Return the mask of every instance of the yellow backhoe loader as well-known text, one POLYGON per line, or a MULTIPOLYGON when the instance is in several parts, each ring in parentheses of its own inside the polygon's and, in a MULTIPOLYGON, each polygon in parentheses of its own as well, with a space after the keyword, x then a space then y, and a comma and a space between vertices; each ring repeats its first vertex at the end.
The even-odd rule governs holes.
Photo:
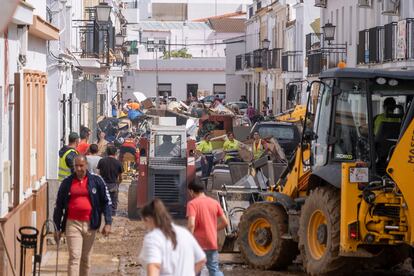
POLYGON ((249 265, 261 269, 284 269, 300 254, 305 272, 311 275, 332 275, 336 273, 350 273, 364 263, 373 263, 387 269, 403 261, 411 252, 414 245, 414 127, 414 71, 391 71, 367 69, 344 68, 327 70, 321 74, 320 80, 308 84, 308 92, 317 90, 316 101, 309 95, 303 124, 302 141, 296 152, 296 158, 276 183, 269 183, 267 190, 258 191, 257 200, 244 211, 238 227, 238 245, 242 256, 249 265))

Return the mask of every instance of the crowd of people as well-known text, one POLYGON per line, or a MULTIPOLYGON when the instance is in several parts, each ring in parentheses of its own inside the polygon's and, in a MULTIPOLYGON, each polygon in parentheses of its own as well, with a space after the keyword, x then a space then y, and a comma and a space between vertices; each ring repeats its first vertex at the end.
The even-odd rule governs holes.
MULTIPOLYGON (((90 128, 82 127, 79 135, 74 132, 69 135, 67 144, 60 149, 59 156, 59 179, 61 183, 57 195, 53 217, 56 228, 55 239, 58 243, 62 236, 66 237, 69 255, 68 268, 68 275, 90 275, 92 249, 97 231, 101 230, 102 234, 106 236, 111 233, 112 217, 116 215, 118 196, 118 189, 122 179, 123 168, 121 162, 117 158, 117 148, 105 140, 105 134, 100 132, 95 143, 89 144, 91 133, 90 128)), ((148 230, 145 236, 139 256, 147 275, 198 275, 205 265, 210 275, 218 276, 223 275, 219 268, 218 256, 217 231, 225 228, 228 222, 218 202, 204 193, 204 184, 196 180, 189 184, 188 191, 193 199, 187 203, 187 214, 188 224, 186 228, 174 224, 172 218, 161 200, 155 199, 141 209, 141 216, 148 230)), ((207 143, 206 150, 210 149, 207 143)))

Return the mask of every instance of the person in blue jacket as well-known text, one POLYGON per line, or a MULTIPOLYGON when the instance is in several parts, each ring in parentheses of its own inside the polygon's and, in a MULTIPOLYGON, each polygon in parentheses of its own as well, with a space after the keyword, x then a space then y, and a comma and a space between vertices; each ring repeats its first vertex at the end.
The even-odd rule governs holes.
POLYGON ((74 173, 63 180, 59 188, 53 218, 57 231, 55 234, 56 243, 60 241, 61 233, 65 233, 69 253, 68 274, 70 276, 80 275, 85 276, 89 275, 90 265, 90 257, 95 238, 96 232, 100 227, 102 214, 104 215, 105 225, 102 232, 106 237, 110 233, 112 221, 112 205, 109 193, 104 181, 100 176, 90 173, 87 169, 87 160, 85 156, 81 155, 77 155, 74 160, 74 173))

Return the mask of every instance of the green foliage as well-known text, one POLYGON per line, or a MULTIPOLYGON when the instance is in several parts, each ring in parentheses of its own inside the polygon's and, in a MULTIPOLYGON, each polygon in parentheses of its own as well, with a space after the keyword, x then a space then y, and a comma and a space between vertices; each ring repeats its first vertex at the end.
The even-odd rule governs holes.
POLYGON ((168 51, 164 51, 163 57, 162 57, 163 59, 176 58, 192 58, 192 55, 188 53, 186 48, 183 48, 179 50, 168 51))

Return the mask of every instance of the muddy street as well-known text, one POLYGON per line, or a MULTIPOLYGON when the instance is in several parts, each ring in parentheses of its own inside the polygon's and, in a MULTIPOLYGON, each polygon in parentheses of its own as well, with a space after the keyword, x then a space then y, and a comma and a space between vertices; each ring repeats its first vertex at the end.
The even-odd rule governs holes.
MULTIPOLYGON (((123 182, 120 187, 118 216, 114 217, 112 229, 112 234, 106 238, 99 233, 95 242, 92 260, 92 275, 140 275, 143 269, 138 260, 138 255, 145 232, 144 224, 140 221, 127 219, 127 202, 128 182, 123 182)), ((277 275, 305 275, 302 270, 300 264, 295 264, 289 267, 287 271, 261 271, 251 269, 243 263, 238 254, 221 254, 220 256, 223 273, 227 276, 246 275, 264 276, 277 275)), ((49 245, 48 251, 43 260, 41 275, 55 275, 57 250, 55 245, 49 245)), ((362 271, 354 275, 414 275, 411 269, 408 265, 395 271, 362 271)), ((66 244, 62 244, 58 253, 59 256, 58 275, 67 275, 67 265, 68 257, 66 244)), ((178 221, 182 225, 185 221, 178 221)), ((202 275, 208 275, 204 271, 202 275)))

